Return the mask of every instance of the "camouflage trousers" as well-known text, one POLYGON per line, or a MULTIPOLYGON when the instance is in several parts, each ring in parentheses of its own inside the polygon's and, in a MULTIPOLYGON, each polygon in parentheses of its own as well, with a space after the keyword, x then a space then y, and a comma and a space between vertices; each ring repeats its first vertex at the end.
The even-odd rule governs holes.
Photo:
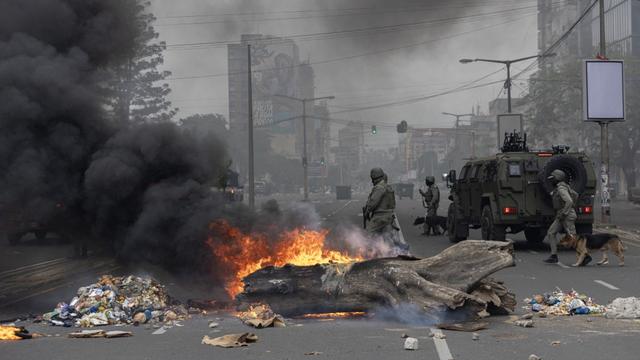
POLYGON ((577 217, 575 211, 572 211, 569 215, 561 219, 560 218, 556 218, 549 228, 546 235, 545 240, 548 240, 551 250, 551 255, 557 255, 557 245, 559 241, 559 235, 564 229, 564 233, 571 235, 576 235, 575 222, 577 217))

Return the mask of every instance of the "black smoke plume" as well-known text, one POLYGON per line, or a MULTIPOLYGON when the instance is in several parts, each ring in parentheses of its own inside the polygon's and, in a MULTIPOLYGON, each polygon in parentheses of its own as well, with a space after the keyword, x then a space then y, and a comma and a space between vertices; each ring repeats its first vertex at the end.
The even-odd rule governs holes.
POLYGON ((118 255, 125 259, 150 261, 172 267, 197 267, 208 256, 201 251, 209 221, 228 212, 247 213, 246 209, 227 210, 214 190, 226 174, 229 158, 220 142, 213 138, 194 138, 172 123, 117 127, 108 117, 104 104, 105 67, 130 53, 137 29, 128 8, 135 0, 30 0, 28 4, 21 0, 3 0, 0 4, 0 188, 0 204, 3 218, 19 215, 26 219, 46 224, 49 229, 71 237, 101 240, 113 245, 118 255))

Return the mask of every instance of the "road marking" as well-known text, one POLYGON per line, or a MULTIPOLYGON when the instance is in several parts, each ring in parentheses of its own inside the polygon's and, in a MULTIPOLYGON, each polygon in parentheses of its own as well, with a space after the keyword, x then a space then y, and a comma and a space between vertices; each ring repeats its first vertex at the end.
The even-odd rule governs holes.
POLYGON ((561 262, 558 262, 557 265, 565 269, 570 269, 571 267, 566 265, 561 262))
POLYGON ((603 286, 612 290, 620 290, 619 288, 613 285, 601 280, 595 280, 593 281, 603 286))
POLYGON ((166 326, 163 326, 153 332, 152 334, 155 335, 159 335, 164 334, 167 330, 168 329, 164 327, 166 326))
POLYGON ((69 260, 65 258, 58 258, 56 259, 50 260, 24 266, 0 272, 0 276, 4 277, 4 276, 12 274, 19 273, 35 269, 41 267, 45 267, 64 262, 69 260))
POLYGON ((433 335, 434 344, 440 360, 454 360, 454 359, 450 351, 445 338, 443 338, 441 329, 431 328, 430 330, 433 335))

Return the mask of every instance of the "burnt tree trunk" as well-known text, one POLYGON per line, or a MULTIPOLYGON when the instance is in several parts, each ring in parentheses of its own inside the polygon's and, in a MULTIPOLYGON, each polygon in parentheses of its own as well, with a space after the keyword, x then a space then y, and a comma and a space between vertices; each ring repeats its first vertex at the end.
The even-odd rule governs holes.
POLYGON ((514 266, 512 243, 506 242, 468 240, 461 242, 446 249, 438 255, 426 259, 388 258, 376 259, 350 264, 328 264, 324 265, 271 267, 264 268, 244 278, 245 289, 237 298, 243 302, 261 302, 269 304, 275 312, 288 316, 292 316, 309 313, 349 311, 369 311, 382 307, 397 307, 411 303, 427 315, 439 314, 443 310, 467 311, 475 315, 484 310, 497 311, 513 310, 516 298, 500 283, 487 278, 490 274, 507 267, 514 266))

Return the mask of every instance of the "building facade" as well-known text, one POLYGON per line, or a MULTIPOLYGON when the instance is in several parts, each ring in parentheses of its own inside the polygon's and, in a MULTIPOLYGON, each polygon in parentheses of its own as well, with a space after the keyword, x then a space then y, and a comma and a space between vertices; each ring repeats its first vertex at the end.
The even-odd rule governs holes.
MULTIPOLYGON (((248 45, 251 45, 253 116, 253 122, 258 134, 269 140, 269 152, 291 159, 302 159, 304 140, 302 116, 303 110, 301 102, 291 98, 313 98, 315 94, 315 74, 311 64, 300 60, 298 47, 293 40, 258 34, 244 34, 238 44, 227 45, 228 59, 228 82, 229 126, 230 132, 240 139, 246 138, 248 119, 248 45)), ((322 119, 329 119, 329 113, 325 104, 307 103, 307 141, 308 163, 315 163, 328 156, 326 142, 329 137, 329 122, 322 119)))

